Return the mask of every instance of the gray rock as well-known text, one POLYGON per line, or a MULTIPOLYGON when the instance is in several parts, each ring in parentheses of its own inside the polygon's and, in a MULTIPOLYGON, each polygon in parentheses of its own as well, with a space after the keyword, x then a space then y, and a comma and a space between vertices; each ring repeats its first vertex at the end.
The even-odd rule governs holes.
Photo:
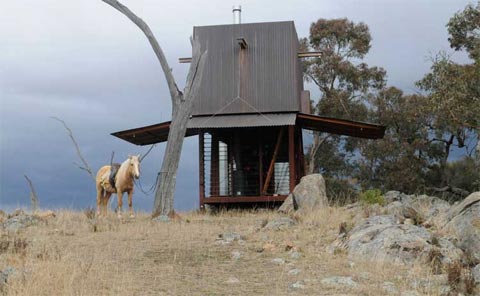
POLYGON ((272 263, 279 265, 281 265, 285 264, 285 260, 281 258, 274 258, 273 260, 272 258, 272 263))
POLYGON ((297 224, 296 221, 288 217, 281 217, 281 218, 268 222, 264 228, 264 229, 269 230, 282 230, 294 225, 297 224))
POLYGON ((233 276, 232 276, 225 282, 228 284, 235 284, 240 283, 240 280, 237 278, 233 276))
POLYGON ((421 214, 411 206, 407 204, 402 203, 398 201, 395 201, 386 206, 386 213, 390 215, 394 215, 396 218, 398 222, 407 224, 418 224, 422 223, 424 219, 423 218, 421 214), (410 219, 410 223, 406 219, 410 219))
POLYGON ((412 290, 408 290, 410 291, 405 291, 400 294, 402 296, 421 296, 421 294, 416 291, 412 290))
POLYGON ((296 260, 301 258, 302 257, 302 253, 301 253, 297 251, 294 251, 290 252, 290 258, 294 259, 296 260))
POLYGON ((16 273, 16 269, 12 267, 8 267, 5 269, 0 271, 0 287, 7 283, 9 277, 15 274, 16 273))
POLYGON ((301 270, 297 268, 293 268, 295 269, 292 269, 288 271, 288 275, 292 275, 294 276, 298 275, 301 271, 301 270))
POLYGON ((357 286, 357 283, 350 277, 335 276, 331 277, 325 278, 321 280, 321 284, 334 287, 350 287, 352 288, 357 286))
POLYGON ((438 246, 442 255, 441 262, 444 266, 459 261, 463 258, 464 254, 462 250, 455 246, 455 244, 451 242, 448 238, 443 237, 438 239, 438 246))
POLYGON ((454 233, 458 241, 457 246, 461 248, 476 264, 480 263, 480 192, 475 192, 470 195, 461 202, 450 209, 447 216, 447 223, 445 226, 446 229, 454 233))
POLYGON ((171 219, 166 215, 160 215, 152 219, 152 221, 157 222, 161 222, 166 223, 171 222, 171 219))
POLYGON ((431 236, 425 228, 412 225, 396 224, 394 215, 385 215, 381 216, 375 216, 368 218, 352 229, 346 242, 349 259, 362 259, 382 262, 386 261, 407 263, 418 259, 419 255, 425 254, 431 247, 430 242, 431 236))
POLYGON ((288 288, 291 289, 303 289, 305 288, 304 283, 303 281, 299 281, 289 284, 288 288))
POLYGON ((328 200, 326 195, 325 180, 321 174, 312 174, 303 177, 298 185, 294 189, 292 193, 287 198, 279 209, 280 212, 286 213, 290 212, 294 210, 307 211, 320 208, 328 207, 328 200))
POLYGON ((31 226, 36 225, 41 221, 38 217, 24 214, 19 214, 21 215, 14 216, 10 218, 3 222, 3 228, 8 231, 16 232, 31 226))
POLYGON ((232 260, 236 260, 235 261, 239 260, 242 256, 242 254, 238 251, 233 251, 232 250, 231 255, 232 260))
POLYGON ((232 232, 227 232, 229 233, 224 233, 219 235, 219 238, 227 242, 230 242, 242 240, 242 236, 240 234, 232 232))
POLYGON ((387 203, 391 203, 397 201, 401 202, 403 200, 407 199, 408 196, 398 191, 389 191, 384 194, 384 198, 387 203))
POLYGON ((382 284, 382 288, 387 294, 392 295, 396 295, 398 294, 398 290, 395 285, 395 284, 391 282, 386 281, 382 284))
POLYGON ((475 283, 478 285, 480 285, 480 264, 478 264, 472 269, 472 273, 475 283))

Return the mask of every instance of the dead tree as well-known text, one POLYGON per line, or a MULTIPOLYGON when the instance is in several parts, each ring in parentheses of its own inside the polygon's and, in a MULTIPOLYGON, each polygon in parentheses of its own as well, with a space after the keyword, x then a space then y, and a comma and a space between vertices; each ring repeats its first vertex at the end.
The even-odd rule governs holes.
POLYGON ((79 168, 86 171, 93 180, 95 183, 96 179, 92 169, 91 168, 86 160, 83 156, 82 154, 79 146, 73 135, 72 131, 68 126, 62 119, 55 117, 50 117, 53 119, 59 121, 63 125, 67 132, 75 147, 77 155, 81 161, 82 165, 75 163, 74 164, 79 168))
POLYGON ((35 189, 32 182, 27 175, 24 175, 24 176, 27 181, 30 188, 30 196, 32 211, 35 212, 38 210, 39 204, 38 197, 36 193, 35 189))
POLYGON ((179 162, 188 120, 191 115, 194 99, 201 81, 206 58, 206 51, 202 53, 198 40, 192 40, 193 52, 192 59, 184 90, 180 91, 176 83, 163 51, 149 27, 142 19, 137 16, 128 8, 116 0, 102 0, 123 14, 128 18, 144 33, 157 57, 165 76, 170 91, 172 106, 172 118, 165 152, 160 172, 157 178, 157 185, 155 193, 155 198, 152 216, 165 215, 171 214, 173 210, 174 193, 179 162))

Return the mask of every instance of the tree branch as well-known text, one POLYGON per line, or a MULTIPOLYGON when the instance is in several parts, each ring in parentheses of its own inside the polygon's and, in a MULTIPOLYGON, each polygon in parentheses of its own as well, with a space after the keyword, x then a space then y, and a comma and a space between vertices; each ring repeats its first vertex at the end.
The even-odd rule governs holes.
POLYGON ((123 14, 127 17, 144 33, 148 40, 161 65, 163 71, 168 85, 171 96, 172 102, 175 105, 175 101, 181 99, 182 93, 179 89, 176 83, 163 51, 157 41, 154 35, 147 24, 140 18, 136 15, 127 7, 122 4, 116 0, 101 0, 123 14))
POLYGON ((63 120, 53 116, 49 118, 51 118, 58 121, 63 124, 64 128, 68 131, 67 132, 75 147, 77 154, 84 166, 84 167, 77 165, 80 169, 84 170, 90 175, 94 182, 95 182, 96 179, 94 175, 93 171, 88 164, 86 160, 83 156, 80 149, 78 144, 75 139, 72 131, 63 120))
POLYGON ((25 175, 24 176, 28 183, 31 191, 30 194, 30 195, 32 210, 35 212, 38 208, 39 204, 38 197, 35 190, 32 181, 27 177, 29 176, 25 175))

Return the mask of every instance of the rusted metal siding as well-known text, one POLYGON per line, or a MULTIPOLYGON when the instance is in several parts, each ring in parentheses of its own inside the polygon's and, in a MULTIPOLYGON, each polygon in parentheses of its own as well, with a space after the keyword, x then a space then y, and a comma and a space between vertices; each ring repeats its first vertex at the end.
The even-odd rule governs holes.
POLYGON ((299 59, 297 55, 299 48, 298 40, 293 21, 285 22, 263 23, 194 27, 194 36, 200 41, 202 48, 208 50, 208 56, 199 93, 195 100, 193 115, 201 115, 243 113, 300 111, 300 93, 303 89, 302 73, 299 59), (244 38, 248 47, 242 50, 236 38, 244 38))

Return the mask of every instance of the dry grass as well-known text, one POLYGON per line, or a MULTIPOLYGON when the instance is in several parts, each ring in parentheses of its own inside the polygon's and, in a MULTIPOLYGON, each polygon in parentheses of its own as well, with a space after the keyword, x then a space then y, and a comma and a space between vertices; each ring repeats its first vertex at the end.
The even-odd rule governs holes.
POLYGON ((270 211, 243 212, 239 211, 222 212, 213 216, 194 213, 181 214, 183 220, 169 223, 152 222, 147 214, 138 213, 136 218, 121 222, 112 214, 108 217, 97 221, 89 213, 61 211, 47 223, 28 228, 19 234, 0 233, 0 271, 9 265, 23 271, 20 276, 12 276, 4 292, 9 295, 287 295, 385 295, 384 282, 392 282, 400 292, 414 289, 422 295, 439 295, 439 287, 435 283, 438 276, 433 275, 429 266, 418 265, 412 266, 350 262, 345 253, 330 255, 325 249, 335 239, 341 223, 351 224, 353 216, 350 212, 337 208, 330 208, 301 217, 294 217, 299 221, 298 225, 279 231, 259 229, 265 222, 280 217, 277 213, 270 211), (323 286, 320 280, 330 276, 351 276, 358 284, 355 288, 323 286), (228 245, 216 244, 217 235, 227 232, 236 232, 245 239, 228 245), (289 284, 302 280, 305 289, 290 289, 289 284), (296 260, 291 258, 292 249, 300 252, 302 256, 296 260), (272 263, 273 258, 283 258, 287 263, 280 265, 272 263), (289 275, 288 271, 294 268, 301 269, 299 275, 289 275), (240 252, 241 258, 237 260, 231 258, 233 250, 240 252), (232 277, 238 279, 238 283, 226 283, 232 277))

